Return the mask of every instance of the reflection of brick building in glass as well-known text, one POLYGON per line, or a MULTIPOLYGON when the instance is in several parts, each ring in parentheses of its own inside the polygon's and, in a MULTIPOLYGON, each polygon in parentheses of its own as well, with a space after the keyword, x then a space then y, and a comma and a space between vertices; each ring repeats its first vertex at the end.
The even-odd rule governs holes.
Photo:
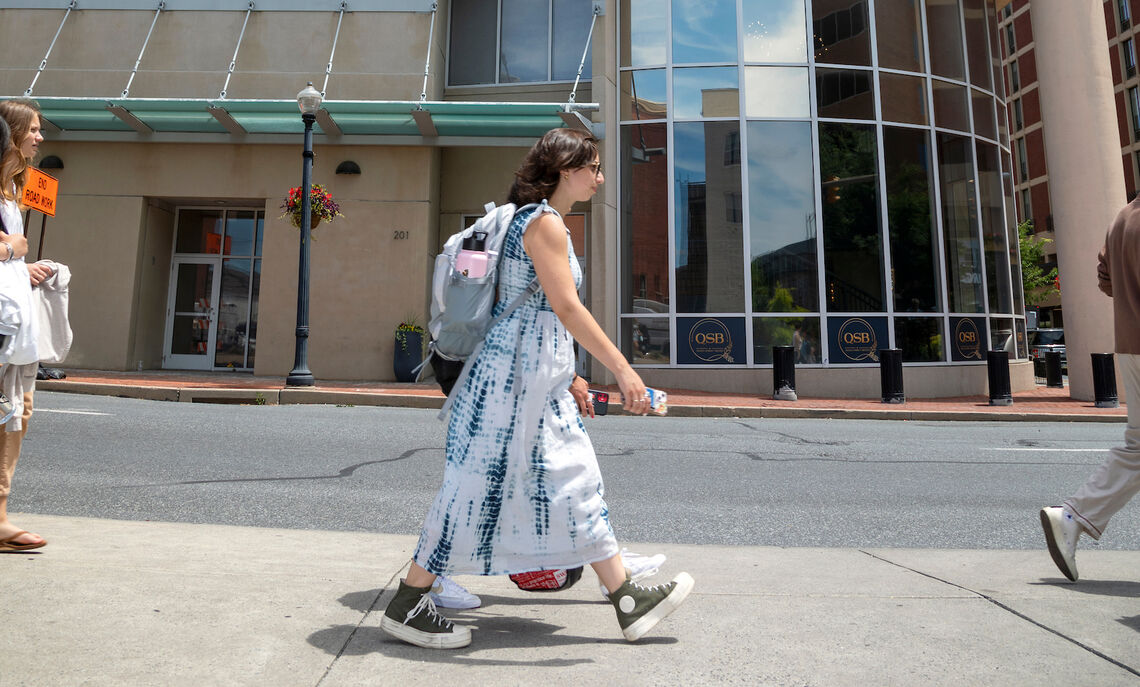
MULTIPOLYGON (((1019 221, 1032 220, 1034 233, 1048 239, 1055 237, 1045 145, 1043 132, 1046 125, 1042 120, 1036 54, 1037 44, 1033 35, 1031 17, 1034 6, 1032 0, 1013 0, 1000 9, 998 20, 998 29, 1001 47, 1014 161, 1015 199, 1019 221)), ((1140 14, 1140 0, 1104 0, 1103 5, 1108 53, 1115 93, 1119 137, 1126 190, 1129 200, 1136 195, 1140 170, 1140 76, 1137 72, 1137 18, 1140 14)), ((1060 297, 1055 295, 1038 307, 1039 326, 1063 327, 1060 297)), ((1056 243, 1046 247, 1045 270, 1057 267, 1056 243)))
POLYGON ((744 284, 742 258, 742 234, 743 230, 739 122, 733 121, 694 124, 703 128, 704 148, 704 177, 677 178, 677 276, 678 312, 736 312, 743 309, 744 284))
MULTIPOLYGON (((660 122, 627 126, 624 130, 630 155, 623 163, 622 173, 629 175, 629 183, 622 186, 630 191, 624 199, 623 241, 631 257, 629 274, 624 274, 623 299, 637 299, 640 311, 667 312, 669 302, 668 167, 666 123, 660 122)), ((636 106, 637 119, 659 119, 665 116, 665 104, 639 99, 636 106)))

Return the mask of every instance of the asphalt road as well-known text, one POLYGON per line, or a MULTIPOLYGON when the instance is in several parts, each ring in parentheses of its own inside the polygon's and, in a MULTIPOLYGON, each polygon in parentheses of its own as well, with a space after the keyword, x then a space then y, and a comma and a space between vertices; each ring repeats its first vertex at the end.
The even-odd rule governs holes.
MULTIPOLYGON (((1123 436, 1119 423, 994 423, 624 417, 614 416, 586 421, 604 474, 611 518, 620 541, 787 546, 1031 549, 1043 547, 1036 511, 1071 494, 1123 436)), ((174 403, 41 392, 10 502, 11 511, 105 518, 415 534, 438 486, 443 467, 444 426, 431 410, 368 407, 219 405, 174 403)), ((1082 548, 1140 550, 1140 500, 1121 512, 1100 542, 1083 541, 1082 548)))

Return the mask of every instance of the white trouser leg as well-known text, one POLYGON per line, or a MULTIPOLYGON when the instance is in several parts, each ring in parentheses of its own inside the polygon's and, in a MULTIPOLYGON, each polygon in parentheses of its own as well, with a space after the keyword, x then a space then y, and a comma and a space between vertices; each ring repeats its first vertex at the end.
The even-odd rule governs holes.
POLYGON ((1113 515, 1126 505, 1132 497, 1140 491, 1140 355, 1126 354, 1115 354, 1116 365, 1120 368, 1126 395, 1128 418, 1124 446, 1111 449, 1109 458, 1095 470, 1086 482, 1073 496, 1066 500, 1064 504, 1094 539, 1099 539, 1113 515))

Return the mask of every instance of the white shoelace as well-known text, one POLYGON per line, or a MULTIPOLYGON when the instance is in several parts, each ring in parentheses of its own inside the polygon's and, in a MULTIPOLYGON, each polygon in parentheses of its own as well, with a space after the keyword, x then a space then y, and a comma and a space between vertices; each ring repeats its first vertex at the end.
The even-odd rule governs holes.
POLYGON ((435 623, 445 628, 451 626, 451 623, 445 618, 439 614, 434 603, 430 598, 430 593, 425 593, 420 597, 420 601, 406 614, 405 624, 426 609, 430 619, 435 623))

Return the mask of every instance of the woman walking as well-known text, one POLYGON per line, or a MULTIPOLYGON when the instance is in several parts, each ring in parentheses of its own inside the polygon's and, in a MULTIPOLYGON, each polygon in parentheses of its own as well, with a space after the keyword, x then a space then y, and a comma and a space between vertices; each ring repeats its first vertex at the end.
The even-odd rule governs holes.
POLYGON ((458 648, 471 643, 471 629, 451 623, 438 614, 428 594, 437 575, 467 574, 496 575, 591 565, 606 589, 626 640, 637 640, 681 604, 694 585, 691 576, 682 572, 669 584, 650 587, 631 582, 609 521, 597 459, 569 389, 574 377, 574 340, 614 373, 627 411, 643 415, 650 409, 644 383, 579 300, 577 291, 582 276, 563 217, 575 203, 590 200, 603 180, 595 137, 579 131, 559 128, 548 132, 528 153, 517 173, 507 200, 522 208, 515 216, 501 249, 497 313, 537 276, 542 289, 491 329, 462 386, 455 389, 448 429, 443 484, 427 516, 409 573, 385 611, 380 627, 401 640, 428 648, 458 648))

